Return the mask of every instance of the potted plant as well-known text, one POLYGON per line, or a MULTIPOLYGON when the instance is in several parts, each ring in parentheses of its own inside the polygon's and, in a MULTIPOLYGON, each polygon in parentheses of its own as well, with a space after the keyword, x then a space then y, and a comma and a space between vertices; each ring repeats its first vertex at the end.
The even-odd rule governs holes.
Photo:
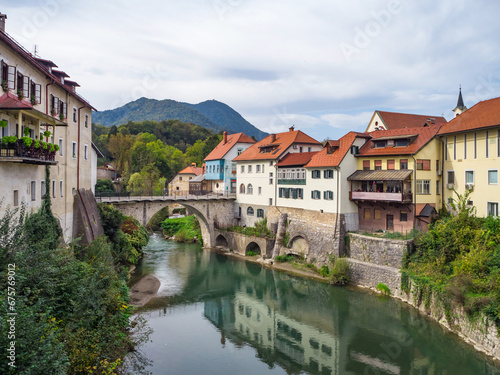
POLYGON ((8 84, 6 80, 3 80, 1 85, 4 92, 8 92, 9 90, 8 84))
POLYGON ((31 103, 33 106, 37 104, 38 104, 38 103, 34 95, 31 95, 31 100, 30 98, 31 103))
POLYGON ((60 113, 59 117, 61 121, 65 119, 65 117, 63 113, 60 113))
POLYGON ((17 91, 17 95, 20 101, 21 100, 24 98, 24 93, 22 89, 20 87, 17 91))
POLYGON ((53 107, 50 112, 53 117, 56 113, 55 109, 53 107))
POLYGON ((8 123, 6 120, 0 120, 0 127, 4 128, 7 127, 8 123))
POLYGON ((47 130, 43 132, 43 134, 46 139, 47 143, 48 142, 48 138, 51 136, 51 132, 47 130))

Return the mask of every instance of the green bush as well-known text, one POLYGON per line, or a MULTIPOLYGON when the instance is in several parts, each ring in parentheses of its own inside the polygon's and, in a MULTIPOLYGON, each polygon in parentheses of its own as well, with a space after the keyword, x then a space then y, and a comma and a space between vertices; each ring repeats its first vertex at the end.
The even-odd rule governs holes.
POLYGON ((201 241, 201 231, 199 223, 197 219, 194 215, 193 215, 182 218, 167 219, 161 223, 164 233, 164 235, 170 237, 175 236, 178 242, 192 242, 194 238, 197 238, 200 243, 201 241))
POLYGON ((378 283, 376 289, 382 293, 384 295, 390 295, 390 290, 386 284, 382 283, 378 283))
POLYGON ((277 255, 274 260, 277 262, 291 262, 295 260, 295 257, 291 255, 277 255))
POLYGON ((343 285, 348 284, 350 280, 350 266, 348 262, 345 258, 337 258, 332 256, 330 260, 332 265, 329 276, 332 283, 343 285))
POLYGON ((323 277, 328 277, 330 273, 329 267, 327 265, 323 265, 319 268, 318 273, 323 277))

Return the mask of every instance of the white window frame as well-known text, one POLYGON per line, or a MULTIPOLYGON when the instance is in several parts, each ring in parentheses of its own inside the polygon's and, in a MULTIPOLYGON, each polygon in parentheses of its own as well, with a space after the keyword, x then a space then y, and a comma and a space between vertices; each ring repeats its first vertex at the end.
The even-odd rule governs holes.
POLYGON ((84 144, 84 159, 87 160, 88 160, 88 144, 84 144))
POLYGON ((240 173, 245 173, 245 167, 246 166, 242 165, 241 164, 240 173))
POLYGON ((488 169, 487 172, 487 181, 488 185, 498 185, 498 169, 488 169), (497 182, 494 183, 490 182, 490 172, 496 172, 497 182))
POLYGON ((72 145, 72 158, 75 159, 77 158, 77 142, 74 142, 73 140, 72 145))
POLYGON ((73 122, 76 123, 77 123, 77 108, 75 107, 73 107, 73 122))
POLYGON ((259 186, 258 189, 258 195, 262 195, 262 187, 259 186))
POLYGON ((59 155, 62 156, 63 156, 63 147, 64 143, 62 138, 59 138, 59 155))
POLYGON ((31 189, 30 193, 31 195, 31 201, 36 201, 36 181, 31 181, 30 187, 31 189))
POLYGON ((64 188, 63 180, 60 180, 59 187, 60 185, 60 196, 63 197, 64 195, 64 190, 63 186, 64 188))
POLYGON ((447 170, 446 173, 447 184, 452 184, 454 185, 456 180, 455 171, 453 170, 447 170), (453 182, 450 182, 450 173, 452 173, 453 177, 453 182))
POLYGON ((420 180, 416 180, 416 194, 419 195, 430 195, 431 193, 431 180, 426 180, 422 179, 420 180))
POLYGON ((248 165, 248 173, 252 173, 252 165, 248 165))
POLYGON ((475 175, 474 170, 465 170, 465 180, 464 178, 465 184, 474 184, 475 182, 475 175), (467 180, 469 179, 468 178, 467 179, 469 173, 472 173, 472 182, 467 180))
POLYGON ((85 114, 85 128, 88 128, 88 124, 89 116, 88 114, 85 114))
POLYGON ((487 215, 489 216, 493 216, 498 217, 499 215, 499 203, 497 202, 487 202, 487 215), (490 213, 490 205, 496 205, 496 215, 489 215, 490 213))

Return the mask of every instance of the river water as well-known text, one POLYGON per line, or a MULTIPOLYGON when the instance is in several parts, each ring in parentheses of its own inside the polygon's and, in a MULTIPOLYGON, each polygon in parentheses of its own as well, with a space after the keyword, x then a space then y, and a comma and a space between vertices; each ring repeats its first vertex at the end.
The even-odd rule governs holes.
POLYGON ((145 369, 154 374, 182 375, 209 374, 225 375, 288 374, 433 374, 461 375, 500 374, 500 366, 409 306, 399 301, 381 297, 357 288, 337 287, 271 270, 217 253, 201 249, 199 245, 178 244, 153 234, 145 251, 145 255, 135 277, 153 273, 162 283, 159 292, 160 298, 152 301, 140 311, 153 330, 151 340, 139 349, 152 364, 145 369))

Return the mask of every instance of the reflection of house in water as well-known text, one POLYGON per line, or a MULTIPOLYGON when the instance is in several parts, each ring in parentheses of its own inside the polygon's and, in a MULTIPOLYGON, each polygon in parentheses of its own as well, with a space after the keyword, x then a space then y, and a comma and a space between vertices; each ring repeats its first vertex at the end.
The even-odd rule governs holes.
POLYGON ((257 349, 258 354, 262 361, 270 365, 278 364, 290 373, 295 373, 307 369, 313 373, 334 374, 338 372, 339 362, 338 358, 339 350, 338 338, 331 333, 323 332, 315 327, 297 321, 270 307, 261 299, 257 298, 253 288, 249 285, 239 287, 231 304, 228 299, 214 300, 205 303, 205 316, 221 330, 221 334, 237 343, 245 342, 257 349))

